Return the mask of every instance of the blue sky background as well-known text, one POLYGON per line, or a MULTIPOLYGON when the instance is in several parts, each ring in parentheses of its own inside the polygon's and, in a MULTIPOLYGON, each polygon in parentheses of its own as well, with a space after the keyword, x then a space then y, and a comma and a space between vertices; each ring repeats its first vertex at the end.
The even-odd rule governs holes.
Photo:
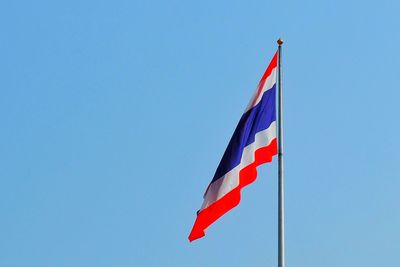
POLYGON ((400 26, 398 1, 215 1, 16 1, 0 3, 0 267, 172 266, 214 267, 277 266, 277 177, 276 161, 259 169, 259 180, 244 190, 241 204, 211 227, 206 238, 190 244, 187 239, 205 188, 211 179, 231 135, 266 66, 277 48, 276 39, 281 36, 285 39, 284 56, 287 266, 308 267, 353 267, 400 266, 400 170, 399 114, 400 26))

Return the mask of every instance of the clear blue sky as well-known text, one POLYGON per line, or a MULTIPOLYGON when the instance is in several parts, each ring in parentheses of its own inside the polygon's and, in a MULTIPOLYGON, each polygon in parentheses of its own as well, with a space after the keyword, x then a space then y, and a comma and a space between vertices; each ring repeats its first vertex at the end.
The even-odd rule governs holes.
POLYGON ((240 116, 276 48, 276 39, 281 36, 285 39, 284 62, 286 172, 287 267, 386 267, 400 266, 400 170, 400 107, 399 103, 400 37, 399 1, 370 1, 136 1, 40 1, 2 1, 0 8, 0 267, 132 267, 277 266, 277 177, 276 161, 260 168, 258 180, 244 190, 241 204, 211 227, 205 238, 191 244, 186 240, 205 191, 240 116))

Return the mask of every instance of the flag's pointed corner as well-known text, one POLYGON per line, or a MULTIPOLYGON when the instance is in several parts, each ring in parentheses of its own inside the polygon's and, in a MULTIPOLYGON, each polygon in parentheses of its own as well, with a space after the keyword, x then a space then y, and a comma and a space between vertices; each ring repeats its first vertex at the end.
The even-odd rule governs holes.
POLYGON ((205 236, 205 235, 204 231, 200 231, 194 232, 193 229, 188 238, 190 243, 194 241, 195 240, 196 240, 205 236))

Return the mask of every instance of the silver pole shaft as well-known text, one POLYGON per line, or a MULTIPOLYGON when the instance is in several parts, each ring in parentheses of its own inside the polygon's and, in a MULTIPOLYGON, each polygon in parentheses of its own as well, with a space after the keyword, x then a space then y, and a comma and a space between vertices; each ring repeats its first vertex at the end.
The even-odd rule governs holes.
POLYGON ((283 40, 278 38, 278 76, 278 267, 285 267, 285 250, 284 227, 284 171, 283 148, 283 107, 282 84, 282 71, 281 67, 282 63, 282 48, 283 40))

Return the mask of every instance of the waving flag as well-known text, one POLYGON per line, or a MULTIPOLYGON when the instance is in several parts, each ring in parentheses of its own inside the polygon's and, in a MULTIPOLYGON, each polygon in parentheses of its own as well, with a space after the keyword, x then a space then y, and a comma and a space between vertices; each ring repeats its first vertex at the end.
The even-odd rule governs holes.
POLYGON ((198 211, 196 220, 189 236, 190 241, 203 237, 207 228, 220 217, 239 204, 241 195, 241 189, 255 180, 257 175, 257 166, 267 162, 271 162, 273 156, 277 154, 276 121, 276 89, 277 63, 278 53, 276 53, 261 79, 254 94, 249 103, 236 128, 214 176, 204 195, 204 201, 200 210, 198 211))

